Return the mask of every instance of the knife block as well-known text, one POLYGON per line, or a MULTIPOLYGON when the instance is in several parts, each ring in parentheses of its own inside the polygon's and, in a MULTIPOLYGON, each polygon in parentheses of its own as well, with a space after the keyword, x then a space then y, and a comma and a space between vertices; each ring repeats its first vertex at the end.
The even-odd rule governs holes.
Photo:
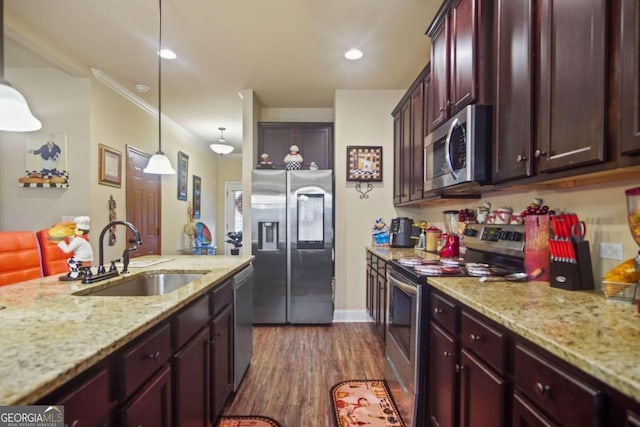
POLYGON ((594 279, 592 271, 591 259, 588 241, 583 241, 573 245, 576 255, 576 263, 567 263, 552 261, 550 263, 550 287, 557 288, 568 290, 590 290, 594 289, 594 279))

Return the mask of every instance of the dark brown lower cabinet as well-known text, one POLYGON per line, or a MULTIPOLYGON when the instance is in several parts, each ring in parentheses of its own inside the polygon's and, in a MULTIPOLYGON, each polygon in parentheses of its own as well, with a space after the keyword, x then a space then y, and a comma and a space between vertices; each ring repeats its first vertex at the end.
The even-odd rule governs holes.
POLYGON ((120 420, 119 425, 123 427, 167 427, 171 426, 171 367, 167 365, 151 380, 139 391, 138 391, 120 411, 120 420))
POLYGON ((451 427, 456 425, 457 406, 456 402, 457 394, 457 376, 456 369, 457 341, 432 321, 430 325, 430 347, 429 352, 430 356, 429 377, 429 424, 441 427, 451 427))
POLYGON ((375 327, 383 343, 384 343, 386 338, 387 306, 387 281, 386 276, 387 266, 387 262, 383 259, 367 251, 367 274, 366 278, 367 296, 367 311, 372 320, 375 327))
POLYGON ((111 409, 115 402, 110 398, 109 377, 109 373, 106 368, 102 368, 98 372, 79 382, 70 392, 55 400, 58 405, 63 405, 65 414, 65 425, 76 427, 82 426, 99 427, 106 427, 112 425, 111 420, 111 409))
POLYGON ((233 314, 232 305, 229 304, 212 319, 211 326, 211 409, 212 423, 216 421, 233 389, 233 359, 232 355, 233 349, 233 314))
POLYGON ((464 347, 461 351, 461 361, 457 368, 460 374, 460 426, 492 426, 499 427, 505 425, 505 413, 507 393, 507 382, 496 374, 468 351, 464 347))
POLYGON ((550 421, 542 414, 525 398, 515 392, 513 396, 512 421, 512 425, 519 427, 546 427, 555 426, 555 424, 550 421))
POLYGON ((205 327, 174 356, 172 368, 174 375, 174 415, 175 421, 174 425, 182 427, 207 427, 209 423, 209 405, 210 399, 209 386, 210 382, 209 377, 210 346, 209 327, 205 327))

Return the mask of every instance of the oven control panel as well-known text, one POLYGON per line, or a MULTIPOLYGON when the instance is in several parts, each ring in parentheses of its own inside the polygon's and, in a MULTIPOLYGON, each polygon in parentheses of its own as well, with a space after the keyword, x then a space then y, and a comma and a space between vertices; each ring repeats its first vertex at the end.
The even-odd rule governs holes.
POLYGON ((517 257, 524 257, 524 250, 525 240, 524 225, 502 224, 467 224, 462 237, 462 242, 466 247, 480 251, 497 253, 517 257))

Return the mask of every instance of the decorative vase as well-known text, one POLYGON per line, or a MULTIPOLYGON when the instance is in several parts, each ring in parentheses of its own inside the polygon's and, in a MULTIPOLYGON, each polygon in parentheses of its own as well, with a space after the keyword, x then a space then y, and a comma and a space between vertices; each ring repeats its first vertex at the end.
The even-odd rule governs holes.
POLYGON ((238 248, 233 248, 230 251, 232 256, 233 255, 239 255, 239 253, 240 249, 238 248))

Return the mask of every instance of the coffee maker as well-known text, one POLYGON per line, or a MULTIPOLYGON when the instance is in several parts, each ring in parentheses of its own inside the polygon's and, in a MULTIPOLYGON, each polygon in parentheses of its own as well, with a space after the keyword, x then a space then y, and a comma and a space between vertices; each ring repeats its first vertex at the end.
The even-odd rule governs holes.
POLYGON ((443 235, 444 243, 439 252, 439 256, 445 258, 452 258, 459 257, 460 251, 460 240, 457 233, 458 229, 458 217, 459 211, 455 210, 448 210, 443 212, 446 233, 443 235))
POLYGON ((414 225, 413 219, 406 217, 399 217, 391 219, 391 224, 389 229, 390 233, 390 247, 410 248, 415 247, 420 234, 420 227, 414 225))

